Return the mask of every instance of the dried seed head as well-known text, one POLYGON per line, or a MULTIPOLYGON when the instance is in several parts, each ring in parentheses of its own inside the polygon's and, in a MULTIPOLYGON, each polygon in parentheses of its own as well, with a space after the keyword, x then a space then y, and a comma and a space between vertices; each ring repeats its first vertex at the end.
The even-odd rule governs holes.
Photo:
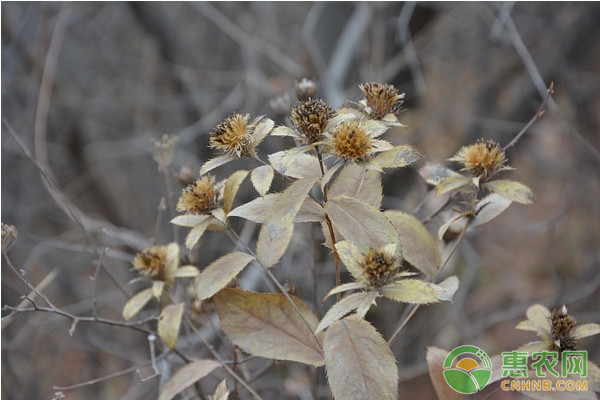
POLYGON ((463 166, 465 171, 467 170, 474 176, 480 177, 480 181, 485 181, 497 173, 509 167, 504 166, 506 159, 504 152, 497 143, 490 141, 478 140, 475 144, 463 147, 449 160, 460 162, 463 166))
POLYGON ((165 273, 167 253, 167 246, 155 246, 137 253, 133 261, 134 266, 142 275, 146 276, 155 281, 165 281, 165 273))
POLYGON ((11 225, 7 225, 1 222, 1 251, 4 252, 8 251, 15 243, 17 239, 17 231, 15 227, 11 225))
POLYGON ((388 114, 398 114, 401 110, 401 106, 403 103, 404 93, 399 93, 397 89, 392 85, 374 82, 358 85, 364 95, 368 113, 371 118, 379 120, 383 119, 388 114))
POLYGON ((278 118, 284 118, 290 111, 291 106, 290 101, 290 96, 286 93, 276 97, 269 100, 269 105, 278 118))
POLYGON ((185 186, 189 185, 194 182, 197 175, 196 169, 193 164, 187 164, 189 165, 182 166, 179 172, 174 172, 173 175, 178 182, 185 186))
POLYGON ((177 134, 164 134, 161 139, 162 140, 150 139, 153 147, 153 157, 159 168, 159 171, 162 171, 168 168, 171 163, 174 153, 176 143, 178 139, 177 134))
POLYGON ((208 175, 197 180, 183 189, 181 196, 178 201, 177 206, 177 211, 188 214, 207 214, 214 209, 218 208, 221 197, 221 190, 215 182, 214 176, 208 175))
POLYGON ((567 314, 567 310, 565 306, 561 308, 555 308, 550 311, 551 337, 552 341, 552 351, 558 351, 561 353, 566 350, 569 351, 576 350, 576 345, 575 340, 573 337, 573 330, 576 326, 576 322, 575 318, 567 314))
POLYGON ((370 283, 372 285, 377 288, 383 286, 391 281, 396 274, 399 265, 398 258, 382 249, 377 250, 371 249, 364 255, 364 259, 362 265, 363 273, 370 283))
POLYGON ((323 139, 323 134, 329 120, 334 114, 333 109, 320 99, 308 99, 310 100, 301 101, 299 105, 293 107, 291 114, 291 118, 297 129, 301 134, 306 143, 315 143, 323 139))
POLYGON ((306 78, 302 78, 301 81, 295 83, 295 89, 298 100, 305 101, 313 97, 316 91, 317 87, 317 83, 313 80, 308 79, 306 78))
POLYGON ((350 120, 343 122, 336 126, 332 133, 332 142, 335 154, 339 157, 355 161, 361 161, 370 157, 372 146, 372 140, 363 123, 357 120, 350 120))
POLYGON ((255 126, 248 123, 250 116, 249 114, 243 114, 234 113, 216 126, 211 133, 209 142, 211 147, 227 154, 234 154, 239 157, 244 156, 250 156, 252 152, 252 145, 254 141, 252 136, 255 126))

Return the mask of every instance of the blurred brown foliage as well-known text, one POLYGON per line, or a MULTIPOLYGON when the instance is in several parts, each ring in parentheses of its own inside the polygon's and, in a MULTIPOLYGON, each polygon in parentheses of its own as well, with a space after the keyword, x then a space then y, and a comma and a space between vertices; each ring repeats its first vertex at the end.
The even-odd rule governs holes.
MULTIPOLYGON (((232 111, 274 115, 268 101, 287 93, 293 98, 294 81, 306 76, 320 81, 319 95, 334 107, 359 97, 358 83, 374 80, 391 83, 407 94, 407 111, 399 117, 410 129, 391 132, 390 142, 411 144, 429 161, 443 162, 465 144, 482 137, 506 144, 535 113, 551 80, 555 83, 555 97, 546 114, 507 155, 515 177, 530 186, 537 196, 534 206, 515 205, 498 219, 467 238, 450 268, 462 278, 454 304, 441 304, 420 310, 394 344, 401 377, 400 394, 416 399, 434 397, 425 364, 425 347, 434 345, 450 349, 460 344, 477 344, 493 355, 535 338, 513 329, 528 306, 538 301, 550 306, 564 303, 581 322, 600 321, 600 68, 600 6, 596 3, 155 3, 34 3, 2 2, 2 117, 48 169, 67 199, 86 215, 85 228, 98 245, 107 247, 104 263, 124 284, 129 280, 132 255, 147 243, 170 241, 169 212, 158 208, 166 192, 165 181, 152 160, 150 139, 176 132, 179 137, 172 170, 191 163, 197 167, 212 156, 207 146, 209 130, 232 111)), ((90 315, 94 253, 85 232, 65 214, 48 193, 34 164, 25 157, 2 123, 2 221, 17 226, 19 239, 8 255, 34 285, 56 269, 56 277, 44 291, 56 304, 75 314, 90 315)), ((35 313, 2 322, 2 394, 11 399, 52 399, 54 385, 67 385, 100 377, 148 360, 148 343, 143 334, 96 324, 81 325, 69 336, 70 322, 59 316, 35 313)), ((140 383, 134 373, 99 384, 65 392, 68 399, 154 397, 162 378, 140 383)), ((428 191, 413 168, 384 176, 385 206, 411 210, 428 191)), ((283 365, 255 381, 255 388, 269 398, 300 398, 306 370, 283 365), (280 382, 281 370, 287 370, 288 380, 280 382)), ((101 274, 97 288, 100 314, 117 319, 126 298, 101 274)), ((276 272, 298 284, 298 293, 313 283, 300 270, 308 262, 309 252, 294 252, 292 245, 286 266, 276 272)), ((2 263, 2 305, 17 305, 25 287, 2 263)), ((400 318, 399 305, 382 302, 371 318, 387 337, 400 318)), ((230 248, 208 234, 195 258, 201 267, 230 248)), ((582 343, 596 362, 600 361, 600 343, 596 337, 582 343)), ((269 140, 264 149, 276 150, 277 140, 269 140)), ((324 291, 333 277, 323 272, 324 291)), ((243 233, 249 238, 258 233, 246 226, 243 233)), ((254 196, 249 185, 241 196, 254 196)), ((210 391, 219 381, 205 382, 210 391)), ((173 180, 172 188, 177 194, 181 187, 173 180)), ((317 261, 328 261, 325 251, 317 261)))

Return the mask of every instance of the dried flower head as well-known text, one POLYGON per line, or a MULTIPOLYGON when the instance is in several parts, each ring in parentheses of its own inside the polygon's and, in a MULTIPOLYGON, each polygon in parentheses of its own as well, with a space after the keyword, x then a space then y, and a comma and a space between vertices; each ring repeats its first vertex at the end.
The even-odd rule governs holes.
POLYGON ((160 171, 166 170, 171 163, 174 153, 176 143, 178 139, 177 134, 164 134, 161 139, 162 140, 150 139, 153 147, 153 157, 158 165, 160 171))
POLYGON ((566 306, 549 310, 545 307, 541 305, 533 305, 527 310, 526 315, 527 319, 521 322, 517 325, 516 329, 533 331, 537 333, 542 340, 529 343, 520 347, 520 350, 535 351, 557 351, 560 353, 577 349, 577 341, 582 338, 600 333, 600 324, 592 323, 578 324, 573 316, 568 315, 566 306))
POLYGON ((397 272, 400 262, 399 257, 392 254, 384 248, 380 249, 371 249, 364 255, 364 259, 361 265, 364 275, 372 286, 378 288, 385 285, 393 280, 397 272))
POLYGON ((303 101, 307 100, 314 96, 317 88, 317 83, 313 80, 305 78, 302 78, 300 81, 295 83, 295 89, 298 100, 303 101))
POLYGON ((1 226, 1 248, 2 252, 6 252, 14 245, 17 239, 17 231, 14 226, 5 224, 2 221, 1 226))
POLYGON ((137 253, 133 261, 134 267, 137 270, 143 275, 148 277, 154 281, 164 281, 166 278, 165 269, 166 271, 167 253, 168 246, 155 246, 137 253))
POLYGON ((183 166, 182 166, 179 172, 174 172, 173 175, 176 180, 180 183, 185 186, 189 185, 195 181, 197 174, 196 167, 192 164, 188 164, 183 166))
POLYGON ((331 140, 334 153, 339 157, 354 161, 363 161, 370 157, 373 145, 371 136, 364 123, 358 120, 351 120, 342 122, 333 129, 331 140))
POLYGON ((211 211, 219 207, 222 195, 222 191, 218 184, 216 184, 214 176, 208 175, 197 180, 183 189, 181 196, 178 201, 177 206, 177 211, 187 214, 207 214, 211 211))
POLYGON ((475 144, 463 147, 457 152, 455 156, 449 159, 451 161, 457 161, 463 165, 463 169, 468 171, 474 176, 479 177, 482 183, 494 175, 503 170, 511 168, 504 165, 507 161, 504 152, 496 142, 492 141, 485 141, 480 139, 475 144))
POLYGON ((269 100, 269 105, 278 118, 282 118, 286 116, 289 112, 291 107, 290 101, 290 97, 288 93, 284 94, 276 97, 269 100))
POLYGON ((551 336, 553 342, 552 343, 551 351, 558 351, 562 353, 565 350, 576 350, 576 345, 575 340, 573 337, 573 330, 576 326, 576 322, 575 318, 567 314, 566 306, 559 308, 553 308, 550 312, 551 336))
POLYGON ((315 143, 323 140, 323 134, 330 119, 334 114, 334 110, 322 100, 318 99, 309 99, 300 102, 300 104, 292 108, 291 118, 297 129, 300 133, 303 140, 307 143, 315 143))
POLYGON ((251 156, 253 151, 253 146, 254 139, 252 135, 255 128, 254 124, 249 122, 250 115, 234 113, 216 126, 211 133, 209 142, 211 147, 216 149, 226 154, 234 154, 238 157, 245 156, 251 156))
POLYGON ((396 114, 400 112, 405 94, 400 92, 392 85, 376 82, 372 82, 368 83, 362 84, 359 87, 363 93, 365 98, 362 104, 365 106, 365 110, 371 118, 379 120, 383 119, 387 114, 396 114))

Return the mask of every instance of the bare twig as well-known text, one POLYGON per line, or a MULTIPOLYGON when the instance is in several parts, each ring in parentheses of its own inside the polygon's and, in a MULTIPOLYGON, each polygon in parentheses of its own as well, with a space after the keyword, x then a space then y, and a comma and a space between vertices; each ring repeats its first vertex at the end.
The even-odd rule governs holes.
POLYGON ((535 114, 531 119, 512 140, 503 147, 502 150, 505 151, 515 145, 518 141, 525 133, 535 122, 541 118, 545 111, 546 105, 551 98, 553 91, 555 83, 551 82, 549 87, 547 90, 546 95, 543 101, 535 114))

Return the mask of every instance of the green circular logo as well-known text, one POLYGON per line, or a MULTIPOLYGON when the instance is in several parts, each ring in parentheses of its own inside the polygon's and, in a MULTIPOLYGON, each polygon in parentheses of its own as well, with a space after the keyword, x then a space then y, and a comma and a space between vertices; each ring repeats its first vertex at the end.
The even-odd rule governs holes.
POLYGON ((484 388, 490 380, 492 371, 491 361, 488 355, 482 350, 475 346, 465 345, 456 348, 449 353, 444 362, 443 369, 443 374, 446 381, 449 386, 456 391, 463 394, 472 394, 484 388))

